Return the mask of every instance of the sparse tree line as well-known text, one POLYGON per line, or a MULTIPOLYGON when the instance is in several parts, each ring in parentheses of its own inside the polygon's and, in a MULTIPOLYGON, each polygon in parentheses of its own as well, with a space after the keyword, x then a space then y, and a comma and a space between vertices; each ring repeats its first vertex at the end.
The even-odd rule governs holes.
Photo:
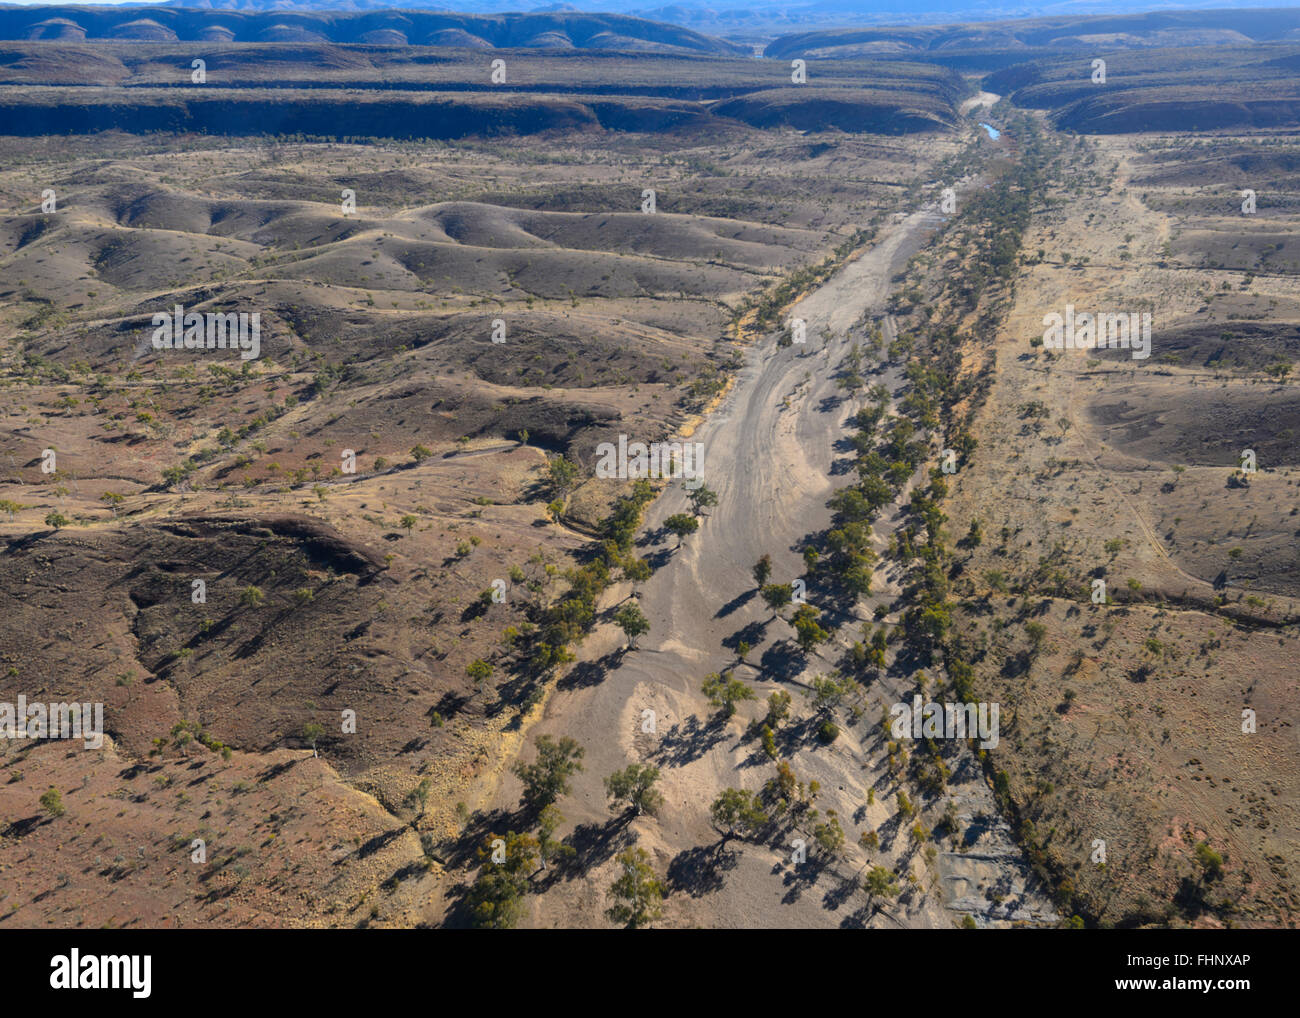
MULTIPOLYGON (((756 792, 730 787, 719 794, 710 805, 710 819, 724 846, 731 839, 771 845, 785 856, 796 841, 801 841, 811 853, 811 863, 819 869, 836 869, 843 856, 847 838, 836 809, 828 808, 823 812, 814 805, 820 792, 820 785, 816 780, 801 781, 787 760, 777 761, 775 774, 756 792)), ((897 881, 898 874, 882 865, 869 863, 850 875, 839 872, 839 876, 855 889, 864 890, 872 908, 903 893, 897 881)), ((869 829, 862 832, 857 843, 869 854, 880 848, 878 832, 869 829)))
MULTIPOLYGON (((752 312, 754 327, 760 332, 767 332, 775 327, 783 311, 800 296, 828 279, 852 253, 873 240, 877 233, 878 215, 869 226, 857 230, 843 241, 821 262, 795 271, 757 298, 748 298, 739 306, 732 323, 737 324, 752 312)), ((788 345, 788 337, 782 337, 782 345, 788 345)))
MULTIPOLYGON (((556 570, 548 565, 545 576, 529 586, 535 595, 524 608, 528 617, 522 626, 507 627, 497 659, 513 667, 520 667, 534 686, 524 704, 525 711, 540 699, 542 685, 559 667, 575 660, 574 646, 580 644, 597 620, 600 596, 620 579, 636 584, 648 580, 653 570, 648 560, 637 554, 635 542, 646 509, 656 496, 655 488, 647 478, 633 482, 630 492, 616 499, 608 516, 598 526, 599 541, 587 562, 564 571, 562 578, 566 586, 560 595, 548 601, 545 590, 556 570)), ((664 530, 678 537, 678 543, 699 529, 699 517, 718 503, 718 496, 705 484, 685 490, 692 511, 670 515, 664 522, 664 530)), ((567 496, 579 479, 579 466, 561 456, 551 458, 548 469, 550 495, 555 496, 547 509, 555 519, 562 515, 567 496)), ((612 614, 612 620, 626 636, 629 650, 636 650, 637 640, 652 628, 634 595, 623 602, 612 614)), ((492 661, 481 658, 471 663, 467 673, 479 683, 496 671, 492 661)), ((490 588, 479 594, 478 611, 486 611, 493 601, 490 588)))
MULTIPOLYGON (((546 887, 541 875, 551 867, 583 866, 585 861, 572 839, 557 839, 555 835, 565 820, 556 803, 571 792, 571 778, 583 770, 584 748, 569 736, 556 739, 543 734, 536 739, 536 759, 533 763, 516 762, 512 770, 522 783, 522 814, 527 822, 525 830, 486 835, 475 851, 479 872, 465 894, 464 907, 468 924, 481 928, 512 928, 522 919, 529 895, 546 887)), ((605 914, 611 922, 631 929, 648 925, 661 917, 663 900, 669 892, 668 884, 656 874, 649 852, 633 843, 614 856, 619 874, 607 890, 612 903, 605 914)), ((653 765, 633 763, 603 779, 614 823, 621 826, 637 817, 656 815, 664 802, 656 786, 661 772, 653 765)))
MULTIPOLYGON (((900 403, 901 415, 890 415, 891 392, 879 384, 868 391, 870 402, 854 415, 851 440, 859 482, 836 492, 830 501, 832 524, 825 533, 807 541, 803 550, 807 578, 853 599, 869 594, 877 556, 871 547, 871 521, 901 495, 931 453, 926 433, 940 427, 944 408, 971 394, 970 382, 956 383, 962 337, 950 328, 943 333, 942 356, 925 365, 913 357, 904 370, 911 387, 900 403)), ((771 695, 766 714, 750 726, 749 735, 758 739, 764 753, 776 762, 777 776, 756 793, 730 787, 710 807, 714 825, 724 837, 764 841, 798 832, 808 835, 825 865, 840 854, 846 837, 833 809, 821 817, 811 804, 817 793, 816 782, 806 789, 780 755, 776 736, 789 713, 791 698, 784 690, 771 695)), ((917 559, 925 564, 914 587, 917 602, 904 617, 903 630, 910 642, 935 647, 948 630, 947 582, 940 530, 945 518, 937 506, 947 487, 936 470, 929 483, 911 494, 905 528, 889 548, 905 564, 917 559)), ((861 686, 834 671, 817 676, 811 683, 814 729, 821 742, 832 742, 839 732, 831 715, 847 700, 861 700, 861 686)), ((734 715, 740 703, 756 699, 754 689, 728 669, 705 676, 701 689, 724 721, 734 715)), ((846 659, 857 673, 885 668, 889 628, 866 623, 846 659)), ((922 787, 936 796, 942 793, 949 769, 935 740, 927 739, 912 759, 922 787)), ((758 594, 777 619, 794 601, 793 583, 771 583, 772 557, 763 555, 753 569, 758 594)), ((821 625, 819 609, 800 602, 790 620, 799 649, 807 655, 833 635, 821 625)), ((892 872, 875 865, 857 885, 865 886, 871 899, 899 894, 892 872)), ((861 351, 855 343, 841 368, 841 387, 855 393, 865 386, 861 351)), ((891 775, 900 780, 908 762, 907 751, 892 741, 889 745, 891 775)), ((956 440, 963 457, 972 453, 976 443, 963 426, 956 440)), ((890 353, 906 357, 923 339, 909 336, 890 353)), ((932 834, 916 821, 912 839, 921 846, 932 834)), ((880 845, 875 832, 864 832, 860 843, 867 849, 880 845)), ((900 790, 900 816, 910 816, 915 808, 900 790)), ((883 348, 883 339, 876 330, 874 350, 883 348)), ((738 655, 743 662, 749 645, 741 643, 738 655)), ((887 739, 889 716, 881 722, 887 739)), ((955 831, 955 817, 946 825, 955 831)))
MULTIPOLYGON (((930 435, 941 433, 959 468, 968 465, 977 445, 970 428, 991 384, 991 360, 974 373, 963 370, 963 352, 975 336, 959 323, 986 304, 974 332, 990 335, 1007 308, 1021 240, 1052 159, 1046 140, 1027 124, 1023 130, 1023 161, 967 204, 954 246, 965 253, 916 321, 890 348, 889 357, 903 360, 906 386, 898 401, 898 415, 890 413, 891 392, 879 385, 867 390, 868 402, 853 415, 851 442, 858 481, 831 496, 832 526, 805 542, 804 556, 808 579, 851 600, 869 594, 877 557, 870 547, 871 525, 882 510, 906 495, 903 525, 890 539, 887 553, 907 569, 899 629, 908 659, 945 675, 958 699, 972 701, 974 671, 952 631, 951 574, 954 566, 940 506, 949 489, 944 473, 935 467, 907 492, 918 470, 933 454, 930 435)), ((757 794, 729 788, 713 805, 714 824, 728 837, 763 838, 776 832, 778 820, 810 808, 776 792, 789 782, 784 769, 757 794)), ((891 777, 900 782, 907 776, 928 798, 937 799, 945 792, 954 746, 927 736, 909 747, 891 739, 888 714, 880 723, 891 777)), ((858 676, 885 669, 891 637, 888 626, 865 623, 844 664, 858 676)), ((706 677, 704 691, 725 718, 754 693, 728 670, 706 677)), ((813 680, 814 712, 827 712, 861 689, 855 681, 832 673, 813 680)), ((789 584, 770 584, 771 561, 766 555, 754 569, 761 596, 775 615, 791 603, 789 584)), ((792 621, 805 654, 832 635, 817 623, 817 610, 803 604, 792 621)), ((805 829, 819 849, 833 857, 844 840, 837 818, 828 818, 805 829)), ((789 702, 770 705, 768 715, 754 726, 766 754, 777 760, 776 730, 789 702)), ((853 394, 865 388, 861 352, 856 343, 841 368, 841 387, 853 394)), ((867 875, 866 886, 872 898, 882 895, 894 876, 877 866, 867 875)), ((911 838, 933 860, 932 832, 916 818, 911 838)), ((918 808, 900 787, 897 812, 902 819, 917 817, 918 808)), ((952 837, 959 831, 952 801, 939 826, 952 837)), ((879 845, 875 832, 863 832, 862 846, 879 845)), ((975 525, 966 540, 977 543, 983 536, 975 525)), ((930 681, 925 672, 917 672, 922 692, 930 681)))
MULTIPOLYGON (((963 248, 971 252, 961 271, 941 273, 941 289, 930 304, 952 314, 927 314, 925 326, 914 332, 906 374, 913 387, 899 408, 923 428, 941 427, 947 447, 957 450, 962 468, 968 466, 976 447, 969 428, 989 389, 990 362, 974 374, 960 372, 962 350, 977 338, 954 324, 959 312, 982 309, 977 334, 985 337, 1000 325, 1010 298, 1021 241, 1034 207, 1047 203, 1050 180, 1058 179, 1062 148, 1026 120, 1014 129, 1022 150, 1017 164, 998 183, 966 205, 961 235, 963 248)), ((931 471, 929 484, 911 495, 906 524, 890 551, 909 568, 901 625, 911 653, 945 675, 950 692, 965 702, 976 700, 974 664, 984 653, 953 630, 951 581, 961 567, 948 547, 940 505, 948 486, 940 470, 931 471)), ((1007 816, 1032 865, 1055 890, 1058 905, 1074 927, 1096 922, 1106 907, 1075 884, 1068 863, 1048 847, 1052 834, 1038 831, 1028 812, 1033 800, 1013 790, 1010 774, 997 767, 987 750, 975 750, 990 779, 1001 811, 1007 816)), ((940 793, 947 775, 942 751, 930 738, 916 741, 909 761, 902 746, 889 742, 891 770, 907 767, 920 787, 931 795, 940 793)), ((1059 546, 1048 550, 1024 578, 1022 589, 1077 597, 1079 586, 1058 567, 1064 550, 1059 546)), ((1222 857, 1204 841, 1195 847, 1199 876, 1185 880, 1181 893, 1185 899, 1206 902, 1208 889, 1222 877, 1222 857)), ((1036 653, 1047 630, 1031 619, 1023 626, 1031 651, 1036 653)), ((971 550, 985 540, 977 519, 958 545, 971 550)), ((994 576, 989 586, 1006 591, 1006 581, 994 576)))

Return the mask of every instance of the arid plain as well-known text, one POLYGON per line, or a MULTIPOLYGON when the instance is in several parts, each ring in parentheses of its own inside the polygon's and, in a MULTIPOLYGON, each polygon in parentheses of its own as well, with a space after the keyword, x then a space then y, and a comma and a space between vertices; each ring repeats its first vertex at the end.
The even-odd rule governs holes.
POLYGON ((291 38, 229 12, 164 12, 82 31, 5 12, 0 106, 12 128, 0 142, 0 701, 103 703, 105 744, 0 739, 0 923, 11 926, 726 926, 1293 925, 1297 906, 1297 473, 1293 368, 1300 342, 1295 177, 1300 161, 1288 21, 1216 25, 1015 23, 997 38, 941 28, 777 39, 764 58, 684 29, 523 15, 508 39, 421 21, 362 42, 347 17, 291 38), (1066 310, 1151 315, 1151 352, 1045 349, 1044 317, 1066 310), (705 487, 600 476, 601 444, 698 441, 705 487), (914 698, 1000 705, 999 739, 900 739, 888 713, 914 698), (156 314, 258 313, 259 353, 155 348, 156 314), (1219 74, 1227 83, 1182 127, 1170 127, 1169 98, 1219 74), (1100 101, 1088 88, 1093 51, 1107 53, 1111 91, 1100 101), (189 36, 221 48, 196 84, 189 36), (529 768, 568 740, 571 767, 529 768))

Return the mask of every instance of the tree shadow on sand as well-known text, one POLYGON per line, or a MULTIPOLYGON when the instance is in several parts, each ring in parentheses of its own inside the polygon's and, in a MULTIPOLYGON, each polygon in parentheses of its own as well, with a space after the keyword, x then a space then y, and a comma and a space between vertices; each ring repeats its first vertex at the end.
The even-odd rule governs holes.
POLYGON ((557 683, 557 690, 571 690, 596 686, 603 682, 610 672, 620 667, 628 648, 622 647, 608 653, 594 661, 583 661, 576 664, 557 683))
POLYGON ((683 766, 701 758, 726 737, 726 718, 717 713, 706 723, 702 723, 696 714, 676 724, 663 735, 658 748, 651 758, 656 764, 666 768, 683 766))
POLYGON ((870 922, 877 913, 884 915, 900 928, 904 925, 895 915, 883 907, 885 902, 879 899, 874 899, 843 918, 840 924, 840 929, 866 929, 870 927, 870 922))
POLYGON ((732 614, 737 610, 751 601, 758 593, 757 589, 752 588, 736 596, 720 608, 715 614, 714 618, 724 618, 732 614))
POLYGON ((583 876, 612 857, 620 850, 633 844, 635 840, 629 826, 634 815, 631 811, 626 811, 602 823, 579 824, 564 841, 574 849, 572 856, 556 860, 538 883, 543 890, 562 880, 573 880, 583 876))
POLYGON ((753 621, 721 640, 723 646, 734 652, 738 651, 739 645, 742 641, 748 644, 750 648, 758 646, 765 637, 767 622, 753 621))
POLYGON ((436 855, 447 868, 465 867, 476 861, 476 852, 490 836, 503 836, 509 831, 524 831, 531 825, 533 818, 528 810, 522 808, 512 811, 499 808, 474 812, 457 836, 438 845, 436 855))
POLYGON ((844 876, 837 873, 834 877, 832 885, 827 891, 823 898, 823 907, 830 911, 836 911, 850 900, 859 889, 859 885, 856 875, 844 876))
POLYGON ((827 861, 817 857, 810 857, 805 863, 798 865, 791 865, 787 869, 785 859, 775 865, 773 872, 785 871, 781 882, 788 889, 782 899, 782 904, 792 904, 798 901, 804 894, 814 888, 827 865, 827 861))
POLYGON ((805 669, 806 663, 796 644, 786 640, 778 640, 766 649, 760 659, 760 669, 773 681, 792 681, 805 669))
POLYGON ((682 851, 669 863, 666 876, 673 890, 682 892, 691 897, 699 898, 721 890, 725 884, 725 874, 737 867, 741 855, 737 850, 728 848, 724 839, 712 844, 701 846, 682 851))

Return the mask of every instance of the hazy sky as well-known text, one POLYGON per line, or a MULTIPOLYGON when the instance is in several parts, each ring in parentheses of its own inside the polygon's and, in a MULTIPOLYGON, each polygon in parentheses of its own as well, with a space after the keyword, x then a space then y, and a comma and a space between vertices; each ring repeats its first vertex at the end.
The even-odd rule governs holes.
MULTIPOLYGON (((1123 9, 1138 13, 1151 10, 1173 10, 1206 6, 1205 0, 1189 0, 1184 5, 1173 0, 1112 0, 1106 6, 1112 9, 1123 9)), ((111 6, 129 3, 148 3, 148 0, 39 0, 0 0, 0 6, 20 5, 29 6, 111 6)), ((743 0, 647 0, 635 6, 648 8, 672 5, 689 8, 699 2, 717 10, 744 6, 743 0)), ((1071 4, 1053 0, 1042 0, 1041 7, 1057 14, 1066 13, 1071 4)), ((1291 5, 1285 0, 1260 0, 1255 6, 1266 7, 1291 5)), ((507 0, 502 0, 499 9, 505 11, 520 9, 520 4, 512 4, 507 0)), ((570 6, 581 9, 585 6, 582 0, 563 0, 570 6)), ((1016 3, 1009 0, 1006 6, 1023 7, 1033 6, 1027 2, 1016 3)), ((394 0, 389 6, 400 10, 405 6, 401 0, 394 0)), ((971 7, 988 6, 976 0, 972 0, 971 7)), ((1228 8, 1239 5, 1227 0, 1222 5, 1228 8)), ((457 7, 455 0, 448 0, 448 8, 457 7)), ((917 3, 918 9, 926 9, 924 3, 917 3)), ((792 6, 799 7, 799 0, 793 0, 792 6)), ((869 2, 862 5, 869 10, 872 6, 869 2)))
MULTIPOLYGON (((947 0, 935 4, 921 0, 901 5, 895 0, 883 4, 876 0, 861 0, 861 13, 865 20, 876 21, 885 12, 899 24, 917 20, 933 21, 940 13, 950 21, 1016 18, 1078 14, 1135 14, 1155 11, 1288 7, 1295 6, 1296 0, 1001 0, 971 0, 965 5, 947 0)), ((745 0, 586 0, 561 0, 579 10, 648 12, 671 5, 687 9, 702 7, 714 10, 737 10, 748 6, 745 0)), ((499 4, 484 0, 420 0, 415 9, 450 11, 495 12, 529 11, 543 5, 546 0, 500 0, 499 4)), ((0 6, 119 6, 127 3, 148 4, 148 0, 0 0, 0 6)), ((787 0, 787 4, 796 14, 801 7, 819 6, 815 0, 787 0)), ((411 8, 410 1, 392 0, 382 6, 396 9, 411 8)), ((843 20, 852 21, 851 11, 835 5, 843 20)), ((269 4, 243 8, 249 12, 267 10, 269 4)), ((766 0, 762 7, 777 6, 777 0, 766 0)), ((330 9, 324 4, 307 9, 330 9)), ((292 0, 286 0, 285 7, 292 8, 292 0)))

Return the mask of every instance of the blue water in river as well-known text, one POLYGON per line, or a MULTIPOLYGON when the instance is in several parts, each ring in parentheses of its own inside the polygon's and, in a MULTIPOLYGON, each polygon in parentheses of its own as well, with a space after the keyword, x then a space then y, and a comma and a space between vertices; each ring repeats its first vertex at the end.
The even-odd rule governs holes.
POLYGON ((996 140, 1000 135, 1000 131, 986 123, 981 123, 980 126, 986 130, 991 139, 996 140))

